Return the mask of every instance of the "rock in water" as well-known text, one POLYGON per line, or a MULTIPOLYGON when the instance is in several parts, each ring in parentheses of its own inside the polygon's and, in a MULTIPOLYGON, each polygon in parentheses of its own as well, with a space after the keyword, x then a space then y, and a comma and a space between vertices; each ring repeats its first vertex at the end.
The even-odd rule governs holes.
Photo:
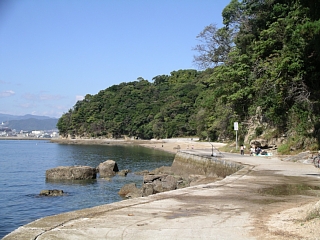
POLYGON ((81 180, 96 179, 96 169, 88 166, 61 166, 59 167, 50 169, 46 171, 46 178, 52 180, 81 180))
POLYGON ((97 166, 97 171, 98 171, 101 178, 110 177, 111 177, 115 176, 118 171, 119 173, 119 170, 116 162, 112 160, 108 160, 104 162, 99 164, 98 168, 97 166))
POLYGON ((125 176, 123 177, 127 176, 127 175, 130 171, 127 169, 123 169, 125 170, 120 170, 117 174, 120 176, 125 176))
POLYGON ((51 190, 42 190, 40 193, 41 196, 62 196, 64 194, 63 190, 60 190, 55 189, 51 190))

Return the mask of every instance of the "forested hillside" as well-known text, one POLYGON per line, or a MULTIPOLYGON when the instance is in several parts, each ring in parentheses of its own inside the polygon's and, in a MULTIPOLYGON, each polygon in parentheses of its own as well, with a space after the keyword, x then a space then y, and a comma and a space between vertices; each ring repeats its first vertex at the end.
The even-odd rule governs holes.
POLYGON ((233 122, 239 122, 239 134, 243 140, 248 131, 248 122, 259 115, 259 119, 254 138, 263 135, 267 138, 275 138, 283 135, 287 136, 287 144, 296 148, 309 148, 317 149, 319 145, 320 113, 319 103, 320 75, 320 0, 244 0, 240 2, 232 0, 222 13, 224 26, 218 29, 215 24, 207 25, 197 37, 200 43, 193 48, 197 54, 193 59, 201 71, 191 70, 174 71, 169 75, 158 75, 150 82, 141 78, 136 81, 112 86, 94 95, 88 95, 60 118, 57 125, 61 135, 99 137, 97 136, 115 137, 126 135, 146 139, 197 135, 202 139, 234 139, 233 122))
POLYGON ((153 83, 140 78, 136 81, 115 85, 101 91, 95 95, 86 95, 84 101, 78 101, 74 108, 60 118, 58 124, 60 134, 68 134, 80 136, 89 136, 96 137, 100 136, 117 137, 125 135, 137 137, 144 139, 169 137, 191 135, 196 135, 196 120, 194 117, 197 109, 195 103, 200 94, 206 87, 201 80, 201 74, 195 70, 182 70, 173 72, 169 76, 164 75, 155 77, 153 83))

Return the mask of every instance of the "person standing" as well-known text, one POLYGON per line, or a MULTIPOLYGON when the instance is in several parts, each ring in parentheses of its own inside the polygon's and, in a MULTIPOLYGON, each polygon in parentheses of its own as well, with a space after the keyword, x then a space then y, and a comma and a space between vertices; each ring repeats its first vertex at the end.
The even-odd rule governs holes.
POLYGON ((240 147, 240 151, 241 155, 244 155, 244 146, 242 144, 240 147))
POLYGON ((250 156, 253 156, 255 153, 255 147, 251 146, 250 151, 250 156))

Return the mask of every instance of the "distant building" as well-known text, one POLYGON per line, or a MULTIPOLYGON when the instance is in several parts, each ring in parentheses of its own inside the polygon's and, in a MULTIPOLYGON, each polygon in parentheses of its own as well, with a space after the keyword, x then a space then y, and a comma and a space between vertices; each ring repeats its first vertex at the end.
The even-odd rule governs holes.
POLYGON ((12 129, 11 129, 7 127, 3 127, 1 124, 0 129, 0 136, 4 137, 8 136, 12 136, 12 129))
POLYGON ((44 134, 44 131, 40 131, 39 130, 35 131, 30 132, 36 136, 44 134))

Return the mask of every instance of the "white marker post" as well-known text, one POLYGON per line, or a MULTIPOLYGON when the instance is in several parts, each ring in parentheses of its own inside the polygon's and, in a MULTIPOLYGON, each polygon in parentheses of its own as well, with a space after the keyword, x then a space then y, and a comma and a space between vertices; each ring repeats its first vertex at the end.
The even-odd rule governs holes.
POLYGON ((234 122, 234 129, 236 132, 236 151, 238 149, 238 145, 237 136, 238 126, 238 122, 234 122))

